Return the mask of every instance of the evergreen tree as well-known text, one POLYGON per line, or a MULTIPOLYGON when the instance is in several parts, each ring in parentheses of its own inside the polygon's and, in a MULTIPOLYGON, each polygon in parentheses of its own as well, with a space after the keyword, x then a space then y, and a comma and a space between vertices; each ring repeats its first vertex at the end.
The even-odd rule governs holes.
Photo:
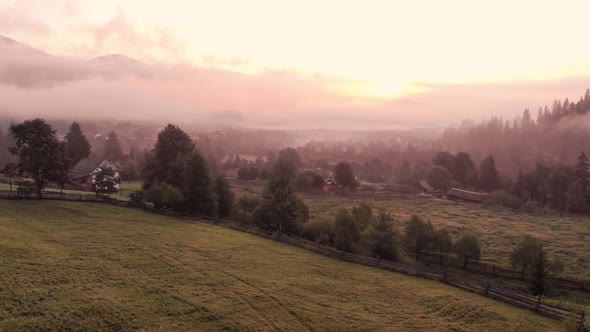
POLYGON ((233 210, 234 204, 234 196, 229 183, 224 176, 217 176, 215 180, 215 191, 217 202, 217 216, 220 218, 226 218, 230 216, 233 210))
POLYGON ((70 160, 73 166, 81 160, 88 157, 90 155, 91 149, 90 145, 88 141, 82 131, 80 126, 78 122, 73 122, 70 127, 68 132, 65 137, 66 147, 65 145, 66 154, 66 158, 70 160))
POLYGON ((187 204, 187 207, 198 214, 209 216, 214 216, 216 212, 215 200, 213 193, 213 182, 210 176, 208 166, 204 157, 198 150, 194 150, 188 158, 184 168, 183 189, 183 194, 187 204))
POLYGON ((257 221, 260 226, 266 229, 292 234, 297 232, 298 227, 298 222, 305 222, 308 218, 308 210, 304 203, 296 195, 294 184, 294 171, 290 163, 279 159, 275 165, 271 174, 263 191, 261 205, 257 212, 257 221))
POLYGON ((481 189, 490 192, 499 188, 500 184, 499 174, 497 170, 495 161, 492 156, 487 156, 482 162, 480 167, 479 176, 479 185, 481 189))
POLYGON ((17 166, 20 174, 25 173, 33 179, 37 192, 38 197, 40 198, 43 190, 49 181, 67 170, 67 162, 63 159, 64 153, 64 144, 58 141, 55 130, 42 119, 37 118, 33 120, 27 120, 20 124, 11 125, 10 132, 15 140, 15 146, 9 149, 12 154, 18 156, 19 160, 17 166))
POLYGON ((117 135, 114 131, 111 131, 108 136, 104 148, 104 158, 110 161, 121 161, 124 157, 121 145, 117 135))
POLYGON ((181 188, 182 184, 183 167, 186 160, 191 154, 195 147, 191 140, 190 136, 183 131, 177 126, 169 124, 159 133, 154 150, 146 156, 146 160, 143 172, 144 180, 144 187, 148 187, 152 182, 165 182, 176 187, 181 188))
POLYGON ((475 185, 477 174, 475 167, 470 155, 465 152, 460 152, 456 155, 455 162, 455 174, 453 174, 455 180, 462 184, 464 186, 470 186, 475 185))
POLYGON ((584 195, 588 194, 590 183, 590 166, 588 158, 583 151, 578 158, 576 165, 575 174, 576 180, 577 180, 581 190, 584 195))

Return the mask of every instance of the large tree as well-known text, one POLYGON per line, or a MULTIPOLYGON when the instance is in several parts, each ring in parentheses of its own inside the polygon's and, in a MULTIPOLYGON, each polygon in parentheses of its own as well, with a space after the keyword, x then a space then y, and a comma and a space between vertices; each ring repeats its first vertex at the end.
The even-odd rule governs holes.
POLYGON ((479 176, 479 185, 482 190, 489 192, 496 190, 500 187, 500 180, 498 171, 493 156, 487 156, 482 162, 480 167, 479 176))
POLYGON ((233 210, 234 204, 234 195, 232 191, 229 183, 224 176, 217 176, 215 180, 215 194, 217 201, 217 216, 220 218, 226 218, 230 216, 233 210))
POLYGON ((66 158, 70 160, 73 165, 77 164, 80 160, 88 157, 91 151, 91 147, 87 139, 83 133, 80 126, 78 122, 73 122, 70 127, 68 132, 65 137, 65 144, 66 158))
POLYGON ((456 181, 467 187, 474 185, 477 177, 477 172, 474 164, 469 154, 465 152, 460 152, 456 154, 455 163, 455 172, 453 175, 456 181))
POLYGON ((117 135, 113 130, 109 134, 105 143, 103 155, 104 155, 104 158, 110 161, 121 161, 124 156, 120 142, 117 135))
POLYGON ((588 158, 583 151, 578 158, 576 165, 575 172, 575 176, 578 183, 581 191, 585 196, 590 190, 590 166, 588 158))
POLYGON ((301 157, 299 155, 297 151, 293 148, 287 148, 280 150, 277 156, 278 160, 281 160, 289 162, 295 169, 295 170, 301 167, 302 163, 301 157))
POLYGON ((103 169, 102 169, 97 173, 95 175, 95 182, 93 185, 93 189, 97 196, 105 193, 109 197, 111 193, 115 193, 118 191, 117 187, 120 181, 115 175, 114 171, 108 167, 103 169))
POLYGON ((345 162, 339 162, 334 168, 334 179, 336 183, 340 186, 344 187, 355 188, 359 185, 354 176, 351 165, 345 162))
POLYGON ((164 182, 180 188, 183 180, 181 175, 184 173, 182 169, 185 160, 190 156, 195 147, 189 135, 184 132, 177 125, 168 124, 159 134, 154 150, 146 155, 146 163, 143 172, 145 182, 143 187, 147 187, 154 182, 164 182))
POLYGON ((261 227, 275 231, 287 233, 295 233, 298 228, 298 223, 308 220, 308 210, 302 200, 297 197, 294 185, 294 172, 290 163, 286 161, 279 159, 276 163, 272 172, 263 191, 261 205, 257 212, 257 222, 261 227))
POLYGON ((17 166, 20 174, 25 173, 34 180, 38 197, 40 198, 43 190, 49 181, 53 179, 67 169, 67 162, 63 159, 64 153, 64 145, 57 139, 55 130, 42 119, 37 118, 33 120, 27 120, 20 124, 15 124, 10 127, 10 132, 15 140, 15 146, 9 149, 12 154, 18 156, 19 160, 17 166))
POLYGON ((187 207, 193 211, 195 211, 199 214, 207 216, 214 216, 216 212, 216 204, 213 193, 214 187, 212 179, 210 175, 207 163, 204 157, 198 150, 194 150, 188 158, 184 168, 183 191, 184 198, 186 199, 187 207))

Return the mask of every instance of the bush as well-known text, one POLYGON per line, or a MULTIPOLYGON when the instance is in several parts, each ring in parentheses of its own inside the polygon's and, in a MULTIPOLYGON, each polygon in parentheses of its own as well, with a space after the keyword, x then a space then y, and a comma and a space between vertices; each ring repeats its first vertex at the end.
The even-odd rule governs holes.
POLYGON ((141 190, 134 190, 129 194, 130 200, 131 201, 137 204, 141 204, 143 202, 144 196, 144 191, 140 189, 141 190))
POLYGON ((320 218, 301 224, 301 236, 305 239, 312 241, 316 241, 322 244, 328 245, 333 242, 333 224, 332 220, 325 218, 320 218))
POLYGON ((235 204, 232 215, 232 219, 236 221, 245 225, 250 225, 254 224, 254 213, 259 207, 261 203, 259 198, 255 196, 246 195, 239 197, 235 204))
POLYGON ((28 181, 18 181, 16 182, 17 188, 17 192, 19 196, 25 197, 29 197, 35 193, 36 193, 37 189, 34 182, 28 181))
POLYGON ((538 212, 539 208, 532 200, 527 200, 521 207, 521 211, 528 213, 534 213, 538 212))

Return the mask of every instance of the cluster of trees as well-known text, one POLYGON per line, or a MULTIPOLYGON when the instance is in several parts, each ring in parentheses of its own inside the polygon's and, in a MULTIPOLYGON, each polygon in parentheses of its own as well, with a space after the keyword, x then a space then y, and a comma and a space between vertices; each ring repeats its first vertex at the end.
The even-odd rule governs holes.
MULTIPOLYGON (((56 182, 62 189, 70 181, 68 172, 72 166, 90 154, 90 146, 78 123, 73 122, 63 142, 57 138, 56 131, 44 119, 38 119, 27 120, 19 124, 10 125, 10 132, 13 146, 8 147, 8 151, 16 157, 17 163, 8 162, 2 169, 10 178, 12 188, 12 178, 18 175, 32 178, 34 184, 34 190, 39 197, 50 182, 56 182)), ((116 190, 115 185, 118 181, 109 170, 104 170, 97 175, 95 189, 97 194, 104 193, 108 194, 116 190)), ((20 182, 19 189, 28 193, 33 187, 25 182, 20 182)))
POLYGON ((501 184, 500 179, 500 175, 497 169, 494 157, 489 155, 483 159, 480 164, 479 169, 476 169, 475 164, 468 153, 464 152, 460 152, 455 155, 448 152, 439 152, 433 158, 432 162, 434 166, 430 170, 428 174, 428 182, 435 188, 445 191, 452 187, 457 187, 469 189, 476 189, 482 191, 491 192, 499 188, 501 184))
POLYGON ((568 164, 573 164, 581 151, 590 151, 590 143, 587 139, 590 133, 590 129, 586 124, 590 109, 590 88, 577 102, 555 100, 551 107, 539 108, 536 114, 527 109, 519 116, 512 120, 505 120, 499 117, 493 117, 489 120, 478 123, 471 121, 464 121, 461 125, 446 129, 440 142, 443 148, 455 151, 465 151, 471 154, 474 159, 479 160, 488 155, 495 156, 499 168, 507 175, 515 177, 520 170, 529 170, 534 168, 537 162, 544 162, 548 164, 556 164, 560 162, 568 164))

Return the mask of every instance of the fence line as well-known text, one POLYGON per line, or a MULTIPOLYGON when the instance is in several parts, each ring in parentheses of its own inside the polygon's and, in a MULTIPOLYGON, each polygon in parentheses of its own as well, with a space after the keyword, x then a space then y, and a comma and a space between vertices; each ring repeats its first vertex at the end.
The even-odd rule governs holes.
MULTIPOLYGON (((127 201, 119 200, 115 198, 93 195, 64 194, 51 192, 42 192, 41 199, 107 203, 123 207, 133 208, 156 214, 189 220, 194 222, 204 220, 209 223, 219 225, 236 230, 253 234, 312 251, 325 256, 345 261, 393 271, 410 275, 439 281, 510 304, 528 309, 550 318, 561 320, 574 316, 580 323, 580 332, 584 327, 585 311, 579 312, 556 305, 543 302, 543 298, 514 292, 510 290, 504 289, 473 279, 449 271, 444 267, 423 266, 419 264, 413 265, 345 252, 334 248, 300 238, 261 229, 257 227, 249 227, 234 221, 226 220, 191 214, 187 214, 161 209, 157 209, 127 201)), ((8 191, 0 191, 0 199, 37 199, 37 194, 24 195, 8 191)), ((479 271, 488 270, 491 264, 470 262, 469 264, 479 265, 479 271)), ((493 266, 492 271, 501 275, 503 269, 493 266)), ((422 257, 428 257, 432 260, 435 255, 425 253, 422 257)), ((438 254, 435 259, 439 259, 438 254)))

